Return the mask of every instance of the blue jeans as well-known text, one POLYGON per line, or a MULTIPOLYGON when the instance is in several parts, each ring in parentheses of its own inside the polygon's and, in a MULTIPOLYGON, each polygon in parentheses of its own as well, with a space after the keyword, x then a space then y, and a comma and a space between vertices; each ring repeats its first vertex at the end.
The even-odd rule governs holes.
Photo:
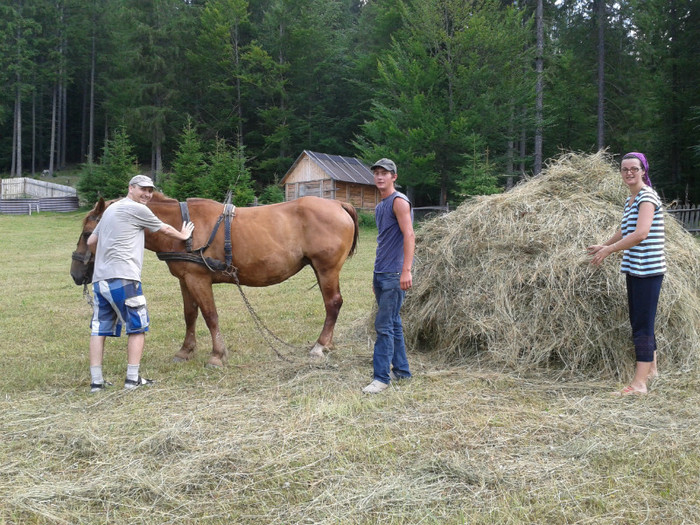
POLYGON ((378 309, 375 321, 376 338, 373 361, 374 373, 374 379, 386 384, 390 382, 389 373, 392 367, 396 378, 411 378, 406 352, 400 310, 406 293, 400 287, 400 273, 374 273, 373 286, 378 309))

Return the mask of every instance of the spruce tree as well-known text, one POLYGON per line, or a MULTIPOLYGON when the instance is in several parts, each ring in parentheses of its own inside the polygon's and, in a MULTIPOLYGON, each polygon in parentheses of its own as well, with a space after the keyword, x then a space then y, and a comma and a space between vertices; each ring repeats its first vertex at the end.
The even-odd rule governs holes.
POLYGON ((168 192, 174 199, 185 200, 190 197, 200 196, 202 181, 206 174, 208 168, 206 162, 201 141, 189 118, 180 137, 179 146, 173 166, 173 171, 170 182, 167 186, 168 192))
POLYGON ((83 199, 90 203, 95 203, 101 196, 108 200, 126 195, 129 181, 139 171, 136 156, 132 153, 133 148, 130 143, 129 138, 124 128, 118 128, 114 133, 114 138, 106 141, 99 165, 91 164, 84 165, 78 185, 78 189, 83 199))
POLYGON ((215 148, 210 157, 208 171, 201 184, 201 196, 223 202, 228 191, 232 191, 233 203, 237 206, 246 206, 254 201, 255 196, 252 186, 250 173, 246 166, 246 162, 243 145, 232 149, 226 144, 225 140, 218 138, 215 148))

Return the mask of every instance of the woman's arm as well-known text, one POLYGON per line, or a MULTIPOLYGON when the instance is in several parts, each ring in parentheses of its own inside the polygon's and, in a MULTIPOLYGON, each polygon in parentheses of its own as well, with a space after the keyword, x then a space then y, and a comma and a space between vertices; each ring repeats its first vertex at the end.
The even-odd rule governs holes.
POLYGON ((621 229, 602 245, 593 245, 588 248, 588 253, 594 256, 590 263, 599 266, 606 257, 612 253, 630 248, 637 245, 647 238, 653 221, 655 207, 653 203, 649 202, 642 202, 639 207, 637 222, 634 232, 622 238, 621 229))

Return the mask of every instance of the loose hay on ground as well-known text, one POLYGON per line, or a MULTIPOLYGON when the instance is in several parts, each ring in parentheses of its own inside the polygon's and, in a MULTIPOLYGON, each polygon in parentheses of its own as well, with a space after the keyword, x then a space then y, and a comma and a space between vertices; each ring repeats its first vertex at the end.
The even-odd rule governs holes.
MULTIPOLYGON (((619 271, 620 254, 608 258, 600 269, 592 266, 585 247, 605 241, 618 226, 627 191, 611 158, 602 152, 595 155, 566 154, 549 164, 542 173, 501 195, 479 197, 464 203, 455 211, 424 224, 417 234, 417 261, 412 292, 408 295, 402 315, 411 347, 453 356, 476 356, 512 367, 550 366, 567 371, 582 371, 620 376, 633 359, 624 278, 619 271)), ((700 347, 700 246, 669 214, 665 216, 668 271, 663 284, 657 318, 657 339, 662 365, 685 368, 697 367, 700 347)))

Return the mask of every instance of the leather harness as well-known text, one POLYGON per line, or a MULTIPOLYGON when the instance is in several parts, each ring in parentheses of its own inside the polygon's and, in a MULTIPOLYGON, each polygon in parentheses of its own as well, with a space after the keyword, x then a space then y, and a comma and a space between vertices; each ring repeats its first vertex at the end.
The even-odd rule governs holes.
MULTIPOLYGON (((181 261, 197 263, 206 266, 210 271, 214 272, 218 271, 231 274, 235 276, 237 270, 232 264, 231 224, 235 214, 235 206, 230 202, 231 198, 230 192, 224 204, 224 211, 219 217, 212 231, 206 244, 199 248, 195 249, 192 248, 192 236, 185 243, 186 252, 156 252, 158 259, 165 261, 181 261), (221 261, 213 258, 204 256, 204 252, 211 246, 222 222, 224 223, 224 241, 225 261, 221 261)), ((190 216, 187 202, 179 202, 179 204, 183 223, 190 220, 190 216)))

